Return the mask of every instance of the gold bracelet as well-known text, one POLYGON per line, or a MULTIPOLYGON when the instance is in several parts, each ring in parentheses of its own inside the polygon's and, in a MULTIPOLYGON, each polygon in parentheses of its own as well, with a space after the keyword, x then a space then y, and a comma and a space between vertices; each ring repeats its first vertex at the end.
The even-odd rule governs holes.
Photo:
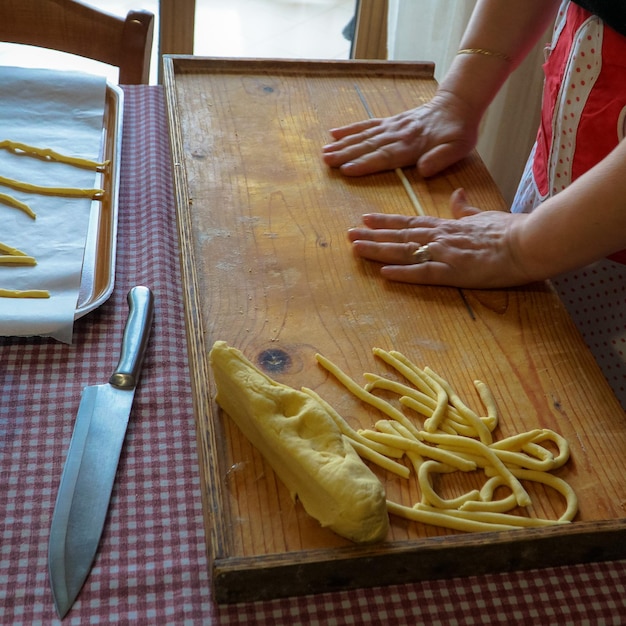
POLYGON ((512 62, 512 58, 504 53, 489 50, 481 48, 465 48, 467 49, 462 49, 457 52, 457 55, 468 54, 475 54, 494 57, 499 58, 508 62, 512 62))

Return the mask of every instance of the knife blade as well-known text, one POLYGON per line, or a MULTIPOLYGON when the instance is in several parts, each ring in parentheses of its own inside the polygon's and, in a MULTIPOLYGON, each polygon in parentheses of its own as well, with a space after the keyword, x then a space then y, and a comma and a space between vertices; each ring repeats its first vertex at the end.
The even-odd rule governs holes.
POLYGON ((49 575, 55 607, 61 619, 67 614, 79 593, 91 569, 104 526, 122 447, 124 441, 135 392, 148 343, 154 309, 154 296, 147 287, 137 286, 130 290, 127 297, 129 313, 124 329, 119 361, 107 384, 88 386, 83 390, 65 463, 60 482, 50 530, 48 559, 49 575))

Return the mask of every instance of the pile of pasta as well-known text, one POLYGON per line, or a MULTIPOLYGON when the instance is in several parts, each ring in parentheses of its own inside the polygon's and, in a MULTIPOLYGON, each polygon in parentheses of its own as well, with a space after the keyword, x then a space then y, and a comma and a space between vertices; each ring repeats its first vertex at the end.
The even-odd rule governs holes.
POLYGON ((388 513, 423 523, 460 531, 475 532, 546 526, 571 522, 579 509, 576 495, 568 483, 551 472, 563 466, 570 458, 569 445, 562 436, 550 429, 535 429, 496 441, 493 434, 499 419, 495 399, 485 382, 473 381, 486 414, 480 415, 465 404, 448 382, 428 367, 421 369, 401 353, 374 348, 373 353, 397 371, 409 384, 365 372, 366 386, 360 386, 336 365, 321 355, 316 355, 317 362, 359 399, 381 411, 388 418, 379 420, 372 429, 354 430, 337 411, 311 389, 302 389, 321 402, 337 424, 343 435, 362 458, 406 479, 411 477, 411 466, 417 477, 421 500, 411 507, 387 500, 388 513), (520 514, 520 510, 532 504, 531 496, 521 481, 541 483, 561 494, 565 502, 564 511, 558 519, 546 519, 520 514), (486 479, 480 489, 472 489, 456 497, 446 498, 436 492, 435 475, 483 470, 486 479), (378 389, 398 394, 399 404, 416 412, 424 419, 418 427, 405 412, 373 392, 378 389), (400 462, 404 456, 410 464, 400 462))

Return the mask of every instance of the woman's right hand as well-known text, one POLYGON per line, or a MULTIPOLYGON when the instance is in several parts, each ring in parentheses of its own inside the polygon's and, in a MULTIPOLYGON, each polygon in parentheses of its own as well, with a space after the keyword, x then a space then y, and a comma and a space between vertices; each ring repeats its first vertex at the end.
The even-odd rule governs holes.
POLYGON ((334 141, 323 148, 323 160, 328 166, 338 168, 346 176, 360 176, 407 166, 416 165, 420 175, 426 177, 435 175, 468 155, 476 145, 479 120, 475 118, 467 105, 452 93, 440 91, 431 101, 419 107, 390 117, 371 119, 330 130, 334 141))

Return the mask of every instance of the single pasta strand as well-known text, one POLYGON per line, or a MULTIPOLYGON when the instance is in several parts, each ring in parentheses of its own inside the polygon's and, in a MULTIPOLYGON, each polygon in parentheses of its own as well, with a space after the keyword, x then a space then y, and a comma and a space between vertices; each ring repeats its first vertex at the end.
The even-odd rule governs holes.
POLYGON ((402 452, 397 449, 374 442, 365 438, 352 428, 342 416, 328 403, 315 392, 309 388, 303 387, 302 391, 313 398, 320 403, 333 419, 339 428, 341 432, 349 438, 356 442, 366 446, 375 451, 383 455, 398 458, 402 456, 402 452))
POLYGON ((533 430, 511 436, 492 443, 490 446, 493 449, 516 451, 520 451, 526 444, 533 441, 538 435, 542 433, 542 429, 533 429, 533 430))
MULTIPOLYGON (((377 431, 387 434, 394 435, 400 435, 396 429, 392 426, 392 420, 378 420, 375 424, 377 431)), ((417 440, 411 437, 407 440, 417 440)))
POLYGON ((22 265, 35 266, 37 263, 34 257, 25 255, 0 255, 0 264, 9 265, 22 265))
POLYGON ((0 176, 0 184, 22 191, 46 195, 52 195, 65 197, 99 199, 104 195, 104 189, 93 189, 54 187, 50 187, 33 184, 2 176, 0 176))
POLYGON ((544 460, 550 459, 554 462, 555 457, 551 451, 538 444, 534 443, 529 443, 523 446, 522 451, 527 453, 532 456, 539 459, 544 460))
POLYGON ((10 207, 19 209, 33 219, 36 219, 36 215, 34 212, 27 204, 8 194, 0 193, 0 202, 10 207))
POLYGON ((543 441, 552 441, 557 447, 559 452, 555 458, 554 456, 554 469, 561 467, 567 462, 570 456, 570 450, 568 441, 565 438, 554 431, 549 429, 542 429, 542 431, 532 443, 536 444, 543 441))
POLYGON ((499 459, 509 467, 517 467, 539 471, 548 471, 556 468, 553 459, 548 459, 540 460, 522 452, 515 452, 506 450, 494 449, 494 453, 498 456, 499 459))
POLYGON ((463 519, 469 521, 508 525, 515 527, 536 527, 555 526, 566 522, 559 520, 551 520, 543 518, 534 518, 511 514, 485 511, 464 511, 452 509, 444 509, 440 510, 430 506, 417 503, 414 508, 417 510, 437 512, 452 518, 463 519))
POLYGON ((493 431, 498 423, 499 419, 497 407, 494 397, 490 389, 483 381, 475 380, 474 385, 487 412, 487 420, 482 420, 491 425, 488 430, 493 431))
POLYGON ((491 432, 494 431, 497 426, 498 426, 499 420, 498 418, 494 418, 489 416, 481 416, 480 419, 491 432))
POLYGON ((447 414, 449 399, 448 395, 443 387, 435 380, 433 381, 437 397, 437 405, 430 418, 427 419, 424 423, 424 427, 427 432, 435 432, 440 426, 447 414))
POLYGON ((417 473, 422 463, 426 462, 423 457, 416 452, 411 450, 406 452, 407 459, 408 458, 412 465, 415 472, 417 473))
POLYGON ((409 507, 387 500, 387 508, 389 513, 411 520, 427 524, 465 532, 484 532, 508 530, 513 530, 519 527, 508 524, 496 524, 449 516, 442 512, 429 509, 424 510, 413 507, 409 507))
POLYGON ((468 501, 462 504, 458 509, 462 511, 479 511, 505 513, 514 509, 517 505, 514 494, 512 493, 504 498, 496 500, 482 501, 484 500, 474 501, 468 501))
MULTIPOLYGON (((433 414, 428 407, 412 397, 406 396, 399 397, 399 402, 403 405, 423 415, 433 414)), ((451 434, 457 434, 456 428, 457 424, 456 422, 452 423, 447 419, 439 424, 439 431, 451 434)))
POLYGON ((395 172, 402 184, 417 214, 424 217, 425 213, 424 210, 415 192, 411 186, 404 172, 401 168, 396 168, 395 172))
POLYGON ((409 408, 426 417, 432 416, 432 407, 428 404, 422 402, 411 396, 401 396, 398 401, 403 405, 409 408))
POLYGON ((50 297, 50 293, 46 290, 18 290, 6 289, 0 288, 0 298, 21 298, 44 299, 50 297))
POLYGON ((508 486, 501 475, 495 475, 488 479, 483 485, 480 491, 481 495, 481 500, 485 502, 492 500, 495 492, 497 488, 503 486, 508 486))
POLYGON ((494 500, 493 497, 497 488, 503 486, 509 487, 499 474, 488 479, 484 484, 480 490, 480 501, 468 501, 461 506, 459 510, 476 511, 480 510, 504 513, 511 511, 517 506, 515 496, 511 491, 506 497, 494 500))
POLYGON ((20 142, 9 140, 2 140, 0 143, 0 149, 4 149, 16 153, 22 153, 26 155, 63 163, 86 169, 98 169, 106 167, 111 161, 99 162, 84 158, 65 155, 48 148, 40 148, 20 142))
POLYGON ((0 242, 0 252, 10 255, 25 256, 26 256, 26 254, 16 248, 7 245, 0 242))

